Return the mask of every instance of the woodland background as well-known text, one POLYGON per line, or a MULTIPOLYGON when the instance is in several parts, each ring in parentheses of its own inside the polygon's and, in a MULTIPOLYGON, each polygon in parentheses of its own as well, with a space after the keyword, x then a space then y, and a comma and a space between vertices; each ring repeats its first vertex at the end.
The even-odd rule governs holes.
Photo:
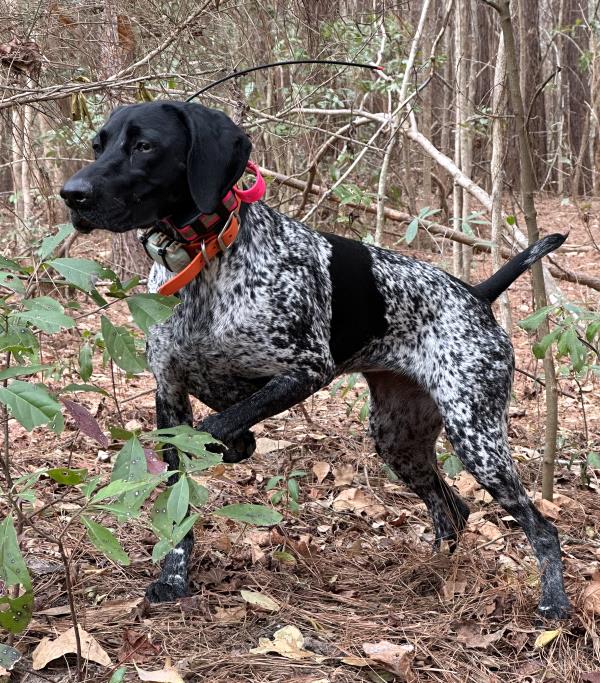
MULTIPOLYGON (((26 292, 46 293, 68 307, 73 300, 87 318, 75 330, 40 339, 39 359, 58 368, 47 381, 52 391, 82 375, 82 347, 99 352, 99 317, 93 299, 38 266, 39 242, 68 221, 58 190, 66 178, 92 158, 90 139, 114 105, 160 98, 182 99, 232 70, 279 60, 311 58, 350 60, 382 65, 384 72, 315 65, 276 67, 213 88, 197 101, 226 111, 253 137, 253 158, 265 170, 269 204, 318 228, 381 244, 432 262, 469 282, 484 279, 532 237, 528 197, 535 200, 541 233, 570 231, 568 243, 545 262, 544 291, 524 276, 498 304, 497 315, 516 343, 517 367, 510 436, 525 484, 560 529, 574 617, 560 628, 540 626, 533 617, 538 575, 523 535, 465 472, 440 439, 439 465, 469 501, 473 517, 457 554, 431 556, 431 531, 425 509, 376 458, 364 430, 369 398, 360 377, 352 376, 259 427, 259 452, 250 462, 230 468, 214 467, 199 479, 212 493, 206 506, 248 500, 276 505, 286 517, 275 529, 255 530, 213 517, 199 524, 192 579, 195 595, 177 606, 143 606, 140 592, 157 570, 149 561, 153 538, 142 524, 110 526, 133 561, 126 570, 107 558, 71 522, 79 501, 58 485, 41 489, 33 507, 36 526, 18 525, 19 542, 34 580, 35 612, 27 631, 9 640, 24 656, 11 675, 17 681, 139 680, 132 662, 160 672, 144 680, 170 681, 166 657, 187 680, 329 682, 366 681, 599 681, 600 543, 598 480, 600 441, 599 360, 600 208, 600 2, 596 0, 515 0, 510 5, 516 50, 516 73, 532 160, 524 170, 522 140, 497 8, 483 0, 230 2, 136 1, 36 2, 0 0, 0 246, 5 257, 32 264, 26 292), (66 633, 74 611, 111 660, 110 668, 58 658, 37 674, 31 671, 31 653, 43 637, 66 633), (306 638, 294 656, 249 652, 283 625, 296 626, 306 638), (275 610, 249 604, 239 594, 246 588, 269 593, 279 607, 275 610), (383 639, 400 649, 377 659, 365 645, 383 639), (546 302, 552 307, 542 318, 518 327, 546 302), (58 550, 50 540, 58 534, 63 542, 58 550)), ((115 452, 114 426, 131 431, 152 429, 154 417, 151 376, 101 363, 95 358, 88 382, 106 392, 76 395, 112 442, 102 449, 71 419, 62 435, 27 430, 3 409, 5 466, 17 476, 67 463, 106 476, 115 452)), ((67 236, 54 255, 96 258, 122 277, 146 276, 150 265, 134 236, 67 236)), ((126 307, 116 304, 111 319, 126 327, 132 319, 126 307)))

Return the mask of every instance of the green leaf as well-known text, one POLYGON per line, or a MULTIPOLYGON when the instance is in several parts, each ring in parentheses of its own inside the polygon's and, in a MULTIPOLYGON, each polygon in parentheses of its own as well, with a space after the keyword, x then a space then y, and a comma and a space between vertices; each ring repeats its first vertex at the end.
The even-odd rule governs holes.
POLYGON ((294 478, 294 477, 298 478, 302 478, 307 476, 307 472, 304 470, 297 470, 295 469, 290 472, 288 476, 290 478, 294 478))
POLYGON ((14 666, 23 656, 21 652, 14 648, 10 646, 4 644, 0 644, 0 666, 8 671, 12 670, 14 666))
POLYGON ((160 562, 174 547, 170 540, 170 539, 163 538, 158 541, 155 545, 152 552, 152 561, 156 563, 160 562))
POLYGON ((112 471, 111 477, 111 481, 119 480, 128 481, 134 481, 138 482, 147 479, 147 465, 143 449, 141 444, 137 437, 133 436, 127 441, 119 452, 112 471))
POLYGON ((37 253, 42 261, 46 260, 54 251, 68 236, 74 232, 74 227, 70 224, 65 224, 61 226, 56 234, 48 236, 43 239, 40 247, 37 253))
POLYGON ((181 476, 176 484, 172 486, 169 498, 167 504, 167 515, 169 520, 179 525, 185 517, 187 513, 189 505, 189 484, 186 476, 181 476))
POLYGON ((76 485, 82 483, 87 478, 88 470, 84 468, 77 469, 59 468, 53 468, 47 471, 48 476, 59 484, 68 485, 76 485))
POLYGON ((127 304, 134 320, 139 327, 147 334, 151 326, 161 323, 168 319, 172 313, 173 309, 180 303, 180 298, 173 296, 163 296, 156 294, 138 294, 127 299, 127 304))
POLYGON ((586 340, 591 343, 595 337, 600 331, 600 320, 593 322, 589 324, 586 330, 586 340))
POLYGON ((516 224, 516 219, 514 215, 508 215, 505 220, 508 225, 512 226, 516 224))
POLYGON ((146 369, 146 363, 144 357, 136 350, 134 338, 129 331, 124 328, 114 326, 106 316, 102 316, 101 321, 101 325, 102 335, 106 344, 106 348, 112 360, 121 368, 127 372, 134 374, 142 372, 146 369))
POLYGON ((525 319, 518 322, 518 326, 528 331, 532 331, 537 330, 550 313, 556 308, 553 304, 539 309, 525 319))
POLYGON ((12 517, 8 515, 0 524, 0 576, 7 587, 21 585, 27 590, 31 589, 32 585, 30 576, 20 550, 12 517))
POLYGON ((48 370, 53 368, 53 365, 44 364, 37 364, 35 365, 22 365, 14 366, 0 372, 0 381, 21 376, 27 376, 48 370))
POLYGON ((279 504, 282 500, 283 498, 284 492, 285 491, 281 490, 275 493, 270 499, 272 504, 275 505, 279 504))
POLYGON ((126 667, 120 667, 113 673, 108 683, 123 683, 125 675, 127 670, 126 667))
POLYGON ((445 458, 442 466, 447 475, 453 479, 464 469, 462 463, 459 458, 452 454, 445 458))
POLYGON ((283 518, 281 514, 273 509, 262 505, 248 504, 231 504, 214 511, 215 515, 243 523, 261 526, 272 526, 281 522, 283 518))
POLYGON ((142 438, 148 440, 157 441, 164 444, 169 444, 174 446, 179 450, 193 455, 202 456, 213 456, 217 455, 205 449, 207 444, 219 443, 216 439, 209 434, 197 431, 192 427, 188 425, 180 425, 173 428, 166 428, 155 430, 146 434, 142 438))
POLYGON ((119 542, 110 530, 105 527, 86 517, 82 517, 81 520, 88 532, 88 536, 95 547, 111 560, 125 566, 130 565, 130 560, 126 552, 124 551, 119 542))
POLYGON ((191 505, 198 508, 204 506, 208 501, 210 495, 207 488, 197 483, 191 476, 188 480, 190 489, 189 494, 189 501, 191 505))
POLYGON ((418 232, 419 222, 419 218, 413 218, 409 224, 405 234, 405 241, 408 245, 414 240, 418 232))
POLYGON ((200 517, 200 513, 195 513, 185 518, 183 522, 179 525, 174 527, 172 535, 172 539, 174 546, 178 545, 192 528, 200 517))
POLYGON ((12 633, 19 633, 25 630, 31 619, 34 605, 34 598, 32 590, 27 590, 24 594, 14 599, 7 597, 0 598, 0 606, 7 605, 6 609, 0 609, 0 626, 12 633))
POLYGON ((271 477, 268 481, 265 487, 265 491, 270 491, 274 489, 277 485, 280 482, 285 478, 281 475, 271 477))
POLYGON ((3 268, 23 273, 27 273, 28 272, 27 268, 23 267, 17 262, 13 260, 8 259, 3 256, 0 256, 0 267, 3 268))
POLYGON ((109 393, 105 390, 101 388, 94 385, 86 384, 82 384, 70 383, 64 387, 59 391, 62 393, 91 392, 99 393, 105 396, 109 396, 109 393))
POLYGON ((25 327, 18 327, 13 323, 5 334, 0 335, 0 352, 10 352, 19 357, 23 354, 29 356, 33 356, 37 351, 39 347, 39 343, 37 339, 30 329, 25 327))
POLYGON ((47 424, 57 435, 65 428, 60 405, 56 399, 50 395, 44 385, 15 380, 6 387, 0 387, 0 401, 8 406, 13 417, 29 431, 38 426, 47 424))
POLYGON ((171 493, 170 489, 165 491, 161 492, 155 501, 150 512, 150 518, 152 526, 157 536, 162 537, 170 538, 172 533, 173 524, 169 519, 167 513, 167 503, 171 493))
POLYGON ((293 478, 289 478, 287 484, 288 492, 290 497, 293 501, 298 502, 299 496, 299 486, 297 480, 293 478))
POLYGON ((24 285, 20 278, 13 273, 0 272, 0 287, 3 287, 13 292, 20 294, 24 294, 26 290, 24 285))
POLYGON ((127 440, 140 435, 141 429, 136 429, 135 431, 127 430, 118 426, 110 426, 109 429, 112 438, 116 440, 127 440))
POLYGON ((98 491, 91 500, 91 504, 96 504, 103 500, 110 498, 115 498, 134 492, 139 491, 148 485, 149 482, 145 481, 133 481, 129 482, 121 480, 115 480, 98 491))
POLYGON ((85 485, 81 487, 81 491, 85 498, 89 499, 92 494, 97 488, 101 480, 102 475, 96 475, 88 480, 85 485))
POLYGON ((87 292, 95 289, 95 282, 105 274, 105 269, 99 264, 91 260, 78 258, 58 258, 48 262, 48 264, 63 276, 67 282, 87 292))
POLYGON ((64 314, 64 310, 60 303, 49 297, 44 296, 31 299, 27 299, 23 301, 24 311, 16 311, 12 313, 12 317, 28 322, 35 326, 42 331, 51 334, 57 333, 62 329, 71 329, 75 324, 74 320, 70 317, 64 314))
POLYGON ((595 469, 600 469, 600 455, 596 452, 591 452, 587 454, 586 462, 588 467, 595 469))
POLYGON ((535 343, 532 348, 533 353, 535 357, 539 359, 543 359, 545 355, 547 350, 550 346, 560 335, 562 331, 561 328, 557 328, 550 333, 544 336, 540 341, 535 343))
POLYGON ((81 378, 84 382, 88 382, 91 377, 93 371, 92 356, 92 350, 89 343, 85 343, 81 348, 79 354, 79 373, 81 378))
POLYGON ((179 453, 180 463, 180 468, 188 474, 191 474, 203 471, 222 463, 222 454, 218 454, 208 453, 203 456, 198 456, 191 458, 181 452, 179 453))

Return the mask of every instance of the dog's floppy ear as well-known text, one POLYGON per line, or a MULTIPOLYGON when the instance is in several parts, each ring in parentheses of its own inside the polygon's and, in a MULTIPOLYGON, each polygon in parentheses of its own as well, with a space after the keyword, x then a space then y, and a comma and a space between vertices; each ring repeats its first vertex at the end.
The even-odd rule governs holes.
POLYGON ((249 137, 223 113, 194 103, 182 103, 177 108, 184 121, 188 131, 190 144, 187 160, 187 174, 190 192, 199 210, 203 213, 213 213, 222 199, 244 172, 252 147, 249 137))

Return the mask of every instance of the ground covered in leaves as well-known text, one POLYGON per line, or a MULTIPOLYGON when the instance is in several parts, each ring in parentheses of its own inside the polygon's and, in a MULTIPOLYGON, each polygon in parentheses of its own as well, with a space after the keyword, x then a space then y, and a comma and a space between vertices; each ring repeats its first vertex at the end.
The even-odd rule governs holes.
MULTIPOLYGON (((534 615, 539 587, 538 572, 523 533, 465 472, 451 480, 472 507, 469 525, 455 554, 431 553, 432 529, 424 505, 381 465, 361 419, 365 385, 359 383, 345 393, 322 390, 302 405, 257 425, 258 452, 250 461, 234 466, 217 466, 198 479, 212 491, 204 521, 196 527, 196 546, 191 566, 192 596, 176 604, 149 606, 142 601, 144 589, 158 571, 150 559, 153 535, 134 522, 116 530, 133 563, 126 569, 110 562, 89 543, 77 526, 67 539, 77 610, 97 662, 88 664, 86 681, 107 681, 118 664, 128 666, 126 680, 240 682, 335 683, 397 681, 493 683, 571 683, 600 681, 600 505, 597 470, 582 476, 581 463, 590 451, 600 451, 600 404, 597 379, 589 378, 579 387, 568 378, 561 381, 560 459, 557 466, 555 503, 538 503, 559 528, 564 550, 567 589, 574 606, 572 618, 563 624, 544 624, 534 615), (248 528, 210 515, 211 508, 234 502, 268 502, 294 470, 298 472, 300 511, 286 511, 285 495, 279 505, 285 520, 273 529, 248 528), (278 474, 285 478, 271 491, 265 490, 268 480, 278 474), (142 672, 163 670, 152 678, 142 672)), ((56 637, 69 641, 70 622, 63 568, 55 548, 25 531, 21 541, 36 589, 36 614, 29 628, 14 643, 25 654, 12 678, 30 683, 73 680, 74 656, 51 658, 40 670, 32 672, 32 652, 40 664, 56 637)), ((60 439, 38 429, 31 435, 11 420, 12 465, 17 473, 68 463, 109 477, 113 449, 102 450, 70 424, 60 439)), ((544 417, 541 385, 517 372, 509 434, 526 488, 539 498, 544 417)), ((115 377, 119 406, 97 394, 78 394, 106 432, 111 424, 152 429, 154 412, 150 375, 127 379, 120 374, 115 377)), ((556 258, 567 267, 598 276, 600 258, 575 210, 549 201, 541 207, 540 218, 544 231, 572 229, 568 250, 556 258)), ((517 328, 513 334, 519 368, 536 377, 541 370, 530 351, 530 338, 517 328)), ((510 291, 515 321, 533 312, 528 277, 523 277, 510 291)), ((56 483, 46 482, 38 506, 54 503, 65 520, 76 506, 56 483)), ((562 286, 569 299, 598 307, 598 293, 572 285, 562 286)), ((44 351, 44 361, 71 353, 66 335, 44 351)), ((91 380, 108 389, 112 382, 105 368, 97 367, 91 380)), ((446 245, 446 254, 418 253, 437 263, 452 258, 446 245)), ((489 273, 489 257, 477 256, 479 273, 489 273)), ((441 438, 437 448, 442 455, 448 446, 441 438)), ((80 241, 74 251, 84 254, 87 247, 80 241)), ((92 316, 87 323, 94 330, 99 321, 92 316)), ((52 518, 40 515, 49 530, 52 518)), ((207 410, 196 403, 197 417, 207 410)), ((126 313, 116 309, 114 321, 126 313)))

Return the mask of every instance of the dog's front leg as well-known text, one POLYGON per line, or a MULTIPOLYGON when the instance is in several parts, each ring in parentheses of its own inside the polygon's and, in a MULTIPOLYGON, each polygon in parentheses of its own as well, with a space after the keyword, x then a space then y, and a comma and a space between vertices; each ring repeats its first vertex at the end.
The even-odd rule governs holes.
POLYGON ((309 374, 304 371, 291 374, 274 377, 262 388, 247 398, 217 414, 209 416, 196 425, 196 429, 209 433, 228 447, 223 458, 225 462, 237 462, 249 456, 247 452, 242 452, 234 445, 250 434, 249 429, 257 423, 289 408, 304 400, 331 380, 330 374, 309 374))
MULTIPOLYGON (((193 529, 183 539, 165 558, 159 578, 148 586, 146 590, 146 597, 150 602, 155 603, 174 601, 188 594, 188 563, 194 544, 193 529)), ((164 387, 158 386, 156 397, 157 428, 164 428, 173 427, 183 424, 192 425, 193 420, 191 406, 188 395, 183 388, 179 389, 172 386, 164 387)), ((176 448, 167 445, 163 452, 163 456, 168 465, 169 470, 174 472, 168 480, 169 485, 173 485, 179 479, 179 458, 176 448)))

